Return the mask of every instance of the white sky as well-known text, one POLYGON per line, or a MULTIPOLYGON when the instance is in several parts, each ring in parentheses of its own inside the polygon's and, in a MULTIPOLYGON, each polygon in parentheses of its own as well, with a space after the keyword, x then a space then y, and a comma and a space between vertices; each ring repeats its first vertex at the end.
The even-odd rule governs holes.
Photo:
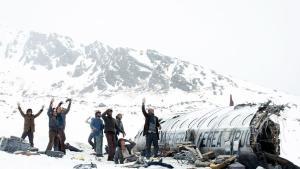
POLYGON ((217 1, 213 0, 146 0, 109 0, 105 1, 95 0, 0 0, 0 24, 11 26, 22 29, 29 29, 46 32, 55 32, 70 36, 76 40, 87 42, 98 40, 115 47, 119 46, 140 49, 155 49, 162 53, 208 67, 217 71, 222 74, 228 74, 234 77, 253 82, 260 85, 285 91, 300 96, 300 67, 298 66, 300 59, 300 0, 221 0, 217 1))

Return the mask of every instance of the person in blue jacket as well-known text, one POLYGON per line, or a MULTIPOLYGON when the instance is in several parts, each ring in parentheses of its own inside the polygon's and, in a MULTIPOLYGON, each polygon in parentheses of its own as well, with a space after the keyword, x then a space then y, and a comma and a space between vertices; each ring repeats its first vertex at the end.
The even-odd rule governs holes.
POLYGON ((103 122, 101 118, 101 113, 100 111, 96 111, 95 116, 96 117, 92 118, 90 126, 92 130, 92 136, 96 137, 95 138, 95 144, 96 156, 99 157, 103 157, 103 151, 102 153, 103 147, 103 132, 104 126, 103 122))

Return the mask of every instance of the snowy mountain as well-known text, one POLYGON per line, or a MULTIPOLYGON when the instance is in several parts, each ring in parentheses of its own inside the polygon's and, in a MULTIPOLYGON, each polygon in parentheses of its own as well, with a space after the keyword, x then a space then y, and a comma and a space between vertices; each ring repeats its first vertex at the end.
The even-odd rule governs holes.
MULTIPOLYGON (((127 48, 115 48, 105 45, 98 41, 86 45, 75 42, 69 37, 64 36, 53 33, 47 34, 35 32, 13 31, 2 28, 0 31, 0 57, 2 63, 17 64, 18 68, 23 67, 29 72, 30 76, 36 72, 42 72, 46 76, 51 76, 51 80, 45 87, 53 93, 59 90, 68 95, 79 96, 88 95, 92 93, 102 93, 106 91, 113 92, 121 92, 125 91, 138 92, 171 93, 169 91, 178 91, 190 93, 197 93, 203 97, 207 96, 214 97, 224 96, 228 98, 230 93, 234 94, 242 92, 252 96, 257 95, 267 98, 280 97, 285 94, 272 90, 266 89, 245 83, 204 68, 179 59, 166 56, 154 50, 138 50, 127 48)), ((31 83, 26 91, 27 94, 40 92, 48 94, 45 90, 39 91, 31 83)), ((25 84, 33 77, 18 77, 23 80, 26 78, 25 84)))
POLYGON ((114 49, 97 41, 87 45, 75 45, 71 38, 62 36, 55 34, 45 34, 34 32, 19 32, 10 36, 10 40, 6 42, 1 42, 1 53, 2 57, 16 60, 22 64, 30 66, 31 69, 36 70, 36 66, 40 66, 46 69, 51 70, 63 67, 71 66, 69 77, 78 78, 86 76, 90 79, 86 79, 89 83, 84 86, 81 92, 91 92, 95 90, 104 90, 109 89, 118 90, 123 89, 167 91, 171 88, 177 89, 189 92, 201 90, 201 88, 209 88, 216 94, 222 94, 224 87, 222 84, 234 87, 238 86, 230 79, 212 71, 208 71, 199 66, 191 64, 187 62, 178 59, 165 56, 153 50, 139 51, 127 48, 118 48, 114 49))
POLYGON ((88 44, 77 42, 68 37, 52 33, 42 33, 30 31, 17 31, 0 26, 0 97, 2 104, 14 109, 16 101, 35 102, 40 98, 56 97, 61 98, 71 97, 80 104, 95 108, 100 104, 106 105, 122 112, 135 112, 139 109, 141 98, 146 97, 151 105, 167 116, 174 113, 184 113, 209 108, 229 105, 229 95, 232 94, 235 104, 250 102, 263 102, 270 100, 280 104, 286 104, 298 108, 300 101, 299 97, 288 95, 282 92, 265 88, 227 76, 222 75, 204 67, 164 55, 154 50, 137 50, 129 48, 113 48, 98 41, 88 44))

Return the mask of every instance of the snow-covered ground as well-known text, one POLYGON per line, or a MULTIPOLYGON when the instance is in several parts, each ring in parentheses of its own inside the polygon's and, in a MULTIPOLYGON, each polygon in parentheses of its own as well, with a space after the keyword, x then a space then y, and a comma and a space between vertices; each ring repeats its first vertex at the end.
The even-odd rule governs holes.
MULTIPOLYGON (((93 116, 96 105, 92 103, 83 103, 75 99, 70 112, 67 117, 66 138, 69 143, 84 150, 82 153, 67 152, 67 155, 61 159, 54 158, 43 155, 37 156, 30 156, 16 155, 0 152, 1 165, 14 169, 24 168, 33 169, 42 167, 46 169, 50 169, 54 168, 61 169, 71 168, 78 164, 93 162, 98 165, 98 168, 123 168, 125 165, 116 165, 112 162, 107 162, 105 156, 98 162, 93 155, 89 155, 93 152, 87 142, 90 130, 89 125, 84 122, 88 117, 93 116)), ((300 142, 300 131, 299 110, 290 111, 285 113, 278 119, 283 130, 281 130, 281 156, 288 159, 298 165, 300 165, 300 155, 299 151, 295 151, 300 142)), ((12 135, 15 136, 20 136, 23 129, 23 119, 20 114, 16 110, 16 106, 12 107, 5 105, 13 105, 15 96, 8 96, 5 98, 0 98, 5 101, 0 103, 3 112, 0 115, 1 122, 0 135, 8 137, 12 135)), ((102 111, 109 107, 114 108, 114 114, 123 113, 124 117, 123 121, 127 134, 126 138, 131 138, 132 140, 140 128, 141 129, 145 119, 141 113, 140 101, 132 101, 133 106, 129 106, 121 105, 117 106, 108 104, 107 107, 97 108, 102 111)), ((41 116, 36 119, 35 145, 42 151, 46 148, 48 141, 48 118, 45 110, 41 116)), ((47 97, 24 99, 20 100, 22 108, 26 109, 30 107, 36 112, 40 109, 41 105, 46 104, 47 108, 50 98, 47 97)), ((169 107, 157 109, 161 111, 156 111, 156 115, 160 117, 169 117, 174 112, 167 112, 168 108, 169 107)), ((188 165, 182 165, 175 160, 168 158, 163 161, 170 164, 171 164, 176 168, 188 168, 188 165)), ((54 104, 57 104, 61 99, 57 98, 54 104)), ((151 99, 146 101, 151 103, 151 99)), ((106 144, 106 140, 104 138, 104 144, 106 144)), ((176 105, 175 107, 180 107, 180 105, 176 105)))
MULTIPOLYGON (((31 156, 15 155, 0 151, 1 166, 5 166, 11 169, 27 168, 30 169, 41 168, 50 169, 54 168, 61 169, 72 168, 78 164, 88 164, 92 162, 97 164, 98 168, 125 168, 123 167, 130 164, 119 165, 106 161, 107 157, 103 157, 100 161, 96 160, 95 156, 91 155, 92 151, 90 146, 87 143, 87 139, 89 135, 90 131, 89 125, 84 122, 88 117, 93 116, 95 108, 93 106, 86 104, 82 104, 75 100, 73 104, 70 112, 67 117, 67 123, 66 132, 67 142, 79 148, 84 150, 84 152, 78 153, 67 151, 67 155, 61 159, 57 158, 49 157, 45 155, 31 156)), ((16 107, 9 108, 4 111, 5 106, 1 106, 3 111, 0 115, 1 122, 0 135, 8 137, 12 135, 15 136, 20 136, 23 129, 23 119, 20 114, 16 111, 16 107)), ((124 115, 124 124, 127 134, 126 138, 134 139, 134 137, 138 130, 142 127, 144 120, 139 107, 122 107, 114 109, 116 113, 121 111, 124 115)), ((44 151, 48 142, 48 118, 45 111, 35 120, 36 124, 36 129, 34 141, 36 147, 44 151)), ((21 105, 24 110, 31 106, 36 113, 40 108, 42 104, 48 103, 50 98, 40 98, 38 99, 26 99, 21 101, 21 105)), ((171 164, 176 168, 185 168, 189 165, 183 165, 168 157, 164 162, 171 164)), ((157 116, 161 116, 162 112, 157 112, 157 116)), ((7 100, 13 100, 13 98, 9 99, 11 97, 7 97, 7 100)), ((107 108, 98 108, 103 111, 107 108)), ((152 168, 161 168, 159 167, 149 167, 152 168)), ((104 137, 104 145, 106 141, 104 137)), ((59 102, 56 100, 55 104, 59 102)))

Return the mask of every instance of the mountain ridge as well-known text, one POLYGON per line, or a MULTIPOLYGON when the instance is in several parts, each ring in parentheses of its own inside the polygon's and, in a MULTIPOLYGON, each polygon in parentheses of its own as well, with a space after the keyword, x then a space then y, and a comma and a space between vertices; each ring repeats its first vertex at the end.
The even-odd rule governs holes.
POLYGON ((222 98, 224 103, 224 97, 228 98, 230 94, 236 95, 241 102, 262 102, 266 100, 277 100, 285 102, 293 102, 294 98, 298 101, 298 97, 293 97, 292 99, 284 93, 254 85, 226 76, 219 74, 214 71, 192 63, 164 55, 154 50, 149 49, 145 50, 139 50, 121 47, 113 48, 98 41, 93 42, 85 45, 79 42, 72 41, 72 38, 54 33, 47 34, 31 31, 19 31, 11 32, 0 29, 0 34, 2 38, 0 41, 0 59, 4 62, 9 61, 9 64, 15 64, 20 70, 17 74, 12 67, 3 70, 4 74, 2 79, 10 79, 3 82, 3 86, 11 84, 14 84, 15 90, 22 94, 26 90, 27 95, 41 93, 48 95, 60 93, 77 97, 96 95, 112 95, 111 93, 125 92, 143 93, 163 93, 172 95, 173 91, 180 91, 188 95, 193 94, 203 100, 209 100, 218 104, 222 98), (44 82, 40 84, 35 81, 34 77, 40 77, 44 82), (288 99, 282 99, 283 96, 288 99))
MULTIPOLYGON (((74 65, 72 77, 79 77, 86 73, 97 74, 97 78, 95 86, 100 90, 106 90, 108 86, 117 87, 139 88, 142 84, 144 88, 149 88, 155 90, 167 90, 173 88, 189 92, 199 90, 204 84, 205 76, 208 72, 201 67, 178 59, 163 55, 154 50, 139 51, 129 48, 113 48, 108 46, 104 46, 101 42, 97 41, 85 46, 76 47, 72 39, 56 34, 46 34, 35 32, 23 33, 25 32, 18 32, 15 37, 14 40, 2 45, 4 58, 10 58, 17 57, 17 60, 25 65, 30 65, 32 70, 38 65, 44 67, 49 70, 67 66, 74 65), (190 76, 188 77, 183 74, 189 69, 190 76)), ((233 85, 238 86, 227 77, 210 72, 215 75, 215 82, 218 80, 226 80, 233 85)), ((215 88, 219 85, 215 83, 210 87, 215 88)))

